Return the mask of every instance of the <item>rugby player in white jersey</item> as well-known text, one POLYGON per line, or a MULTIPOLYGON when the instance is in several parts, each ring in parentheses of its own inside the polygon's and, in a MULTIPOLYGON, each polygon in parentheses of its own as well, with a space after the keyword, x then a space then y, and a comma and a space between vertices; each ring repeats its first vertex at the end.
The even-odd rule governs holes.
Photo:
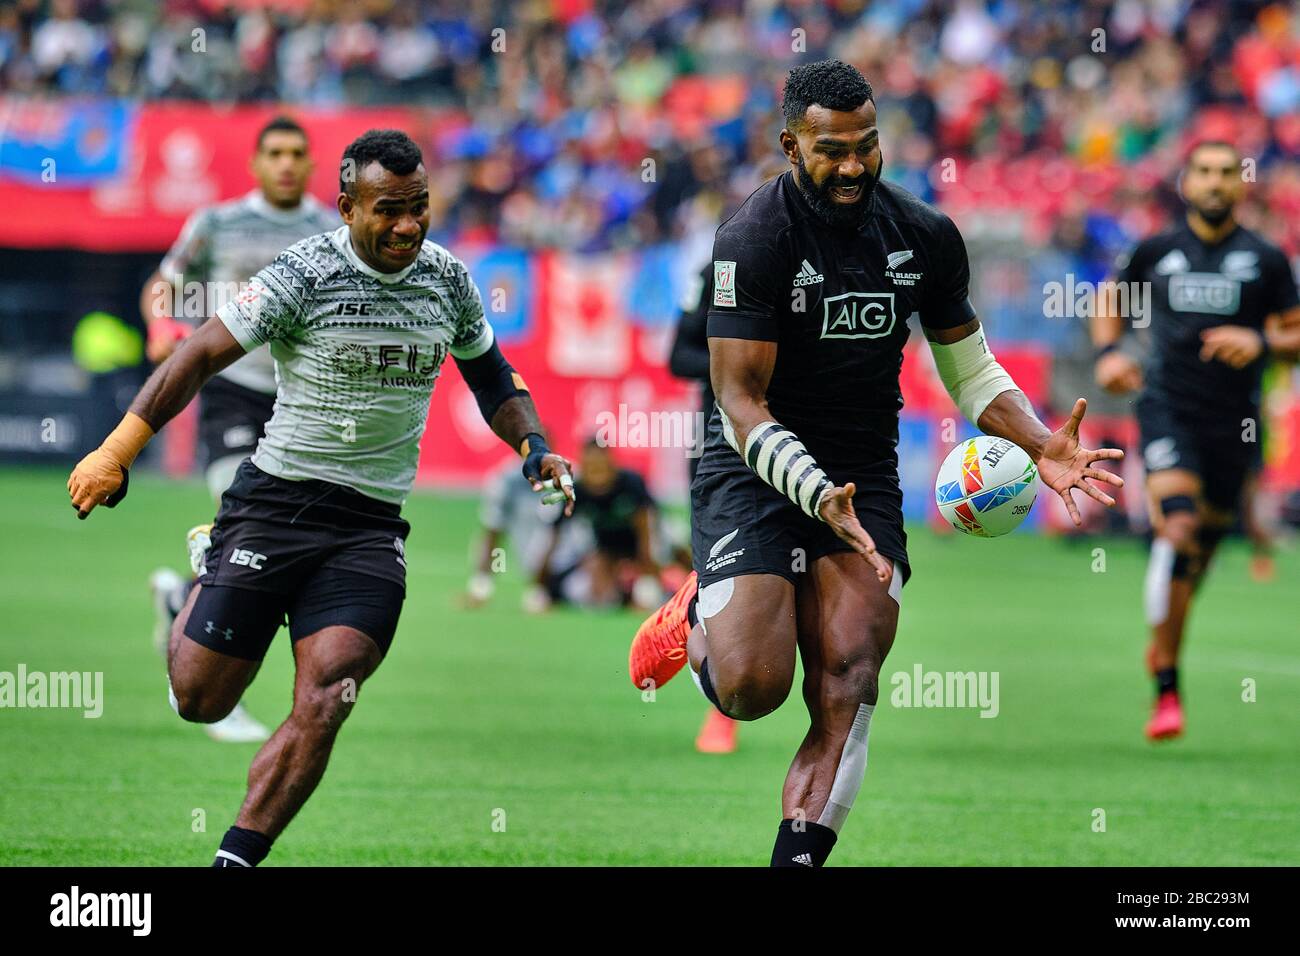
MULTIPOLYGON (((141 308, 148 331, 147 357, 156 364, 165 360, 191 331, 193 323, 203 321, 237 293, 240 283, 270 263, 281 251, 301 239, 338 227, 337 211, 318 202, 305 190, 315 167, 305 130, 295 121, 281 115, 261 128, 249 166, 258 186, 240 198, 196 210, 186 222, 177 240, 141 290, 141 308)), ((212 378, 199 395, 199 439, 205 453, 205 479, 216 503, 233 479, 238 465, 253 452, 274 409, 276 387, 274 363, 266 347, 251 351, 212 378)), ((183 606, 199 569, 194 566, 194 576, 184 577, 168 567, 157 568, 149 578, 157 620, 154 635, 155 646, 164 656, 174 619, 183 606)), ((240 704, 224 719, 204 726, 209 736, 224 742, 259 742, 269 738, 269 731, 240 704)), ((193 527, 187 535, 193 565, 209 541, 210 524, 193 527)))
POLYGON ((432 390, 446 356, 452 354, 493 430, 524 458, 523 471, 535 490, 572 509, 574 499, 568 461, 546 448, 533 400, 496 345, 477 290, 463 263, 429 240, 429 186, 419 147, 398 130, 371 130, 352 143, 343 155, 337 204, 345 226, 295 243, 255 276, 247 290, 191 335, 150 377, 113 433, 75 467, 67 483, 73 506, 84 519, 99 504, 114 506, 125 497, 127 470, 147 441, 188 403, 207 380, 249 351, 268 344, 278 372, 277 401, 265 434, 222 497, 201 575, 172 629, 168 656, 173 702, 184 719, 209 723, 228 714, 253 678, 277 629, 287 617, 296 666, 292 712, 252 761, 246 798, 213 863, 217 866, 257 866, 320 781, 339 729, 355 702, 358 688, 380 664, 392 640, 405 592, 407 524, 399 513, 413 483, 432 390))

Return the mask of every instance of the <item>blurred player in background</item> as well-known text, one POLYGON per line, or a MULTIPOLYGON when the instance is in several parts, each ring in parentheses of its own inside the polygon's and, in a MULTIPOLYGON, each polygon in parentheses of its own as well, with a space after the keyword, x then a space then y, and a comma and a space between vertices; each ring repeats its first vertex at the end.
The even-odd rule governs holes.
POLYGON ((490 476, 480 506, 481 533, 475 545, 474 570, 467 584, 462 604, 471 608, 484 606, 493 597, 495 575, 508 569, 503 546, 509 543, 515 563, 525 574, 528 582, 522 601, 523 610, 530 613, 544 612, 553 602, 571 599, 566 586, 588 549, 589 536, 583 534, 584 527, 580 522, 564 520, 561 512, 542 503, 526 483, 520 482, 518 462, 507 460, 490 476))
POLYGON ((276 362, 278 389, 274 414, 252 458, 244 460, 222 498, 201 574, 173 628, 167 661, 173 706, 184 719, 208 724, 229 714, 254 678, 282 622, 288 621, 295 664, 292 711, 252 761, 244 803, 218 849, 213 867, 250 867, 259 864, 320 782, 341 727, 355 705, 361 684, 378 668, 392 643, 405 596, 407 523, 400 514, 415 478, 432 392, 445 358, 451 354, 493 431, 524 459, 524 476, 544 500, 574 502, 568 462, 547 448, 528 389, 501 352, 464 263, 426 237, 429 224, 429 183, 418 145, 398 130, 371 130, 349 145, 340 164, 338 207, 345 226, 297 242, 254 276, 245 293, 225 304, 153 373, 114 432, 75 467, 67 483, 72 505, 84 519, 99 505, 113 506, 127 493, 127 470, 152 436, 187 405, 205 382, 248 352, 270 345, 276 362))
MULTIPOLYGON (((614 463, 611 451, 594 438, 584 444, 574 488, 581 503, 575 510, 575 518, 589 527, 593 547, 581 561, 581 603, 594 607, 610 607, 628 604, 645 609, 656 607, 664 595, 659 582, 660 566, 656 536, 657 506, 640 474, 614 463)), ((550 575, 554 556, 548 555, 545 564, 546 573, 550 575)))
MULTIPOLYGON (((339 216, 306 192, 314 167, 305 130, 291 118, 277 117, 261 129, 249 166, 258 187, 240 198, 197 210, 187 221, 179 237, 141 292, 141 309, 148 329, 147 356, 155 365, 165 361, 192 329, 238 293, 238 284, 268 265, 280 252, 301 239, 337 228, 339 216), (202 287, 202 299, 192 303, 190 290, 202 287)), ((199 397, 199 439, 204 449, 207 487, 216 503, 230 484, 241 461, 253 452, 274 409, 276 386, 274 363, 267 348, 260 346, 235 362, 206 383, 199 397)), ((155 645, 164 656, 172 622, 183 606, 194 579, 160 567, 149 578, 156 612, 155 645)), ((265 741, 270 733, 239 703, 224 720, 204 726, 211 738, 230 742, 265 741)), ((211 525, 204 524, 190 530, 191 564, 206 546, 211 525)))
POLYGON ((1123 347, 1126 317, 1101 308, 1092 323, 1093 344, 1099 349, 1095 375, 1100 386, 1117 393, 1140 391, 1136 406, 1154 534, 1145 586, 1146 617, 1152 633, 1146 661, 1155 679, 1156 702, 1145 732, 1152 741, 1177 737, 1185 728, 1178 690, 1178 661, 1190 606, 1219 542, 1242 504, 1246 483, 1259 464, 1261 376, 1270 356, 1295 361, 1300 351, 1300 301, 1286 256, 1275 246, 1236 222, 1233 211, 1245 192, 1240 155, 1230 143, 1202 142, 1190 149, 1181 178, 1181 192, 1187 207, 1185 218, 1170 230, 1142 241, 1124 258, 1114 280, 1121 283, 1150 283, 1145 318, 1151 325, 1152 347, 1143 367, 1123 347))

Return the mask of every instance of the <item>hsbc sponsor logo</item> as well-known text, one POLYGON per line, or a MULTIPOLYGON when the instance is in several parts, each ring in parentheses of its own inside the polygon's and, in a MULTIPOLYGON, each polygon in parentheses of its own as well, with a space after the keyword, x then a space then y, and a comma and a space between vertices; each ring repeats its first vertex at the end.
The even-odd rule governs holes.
POLYGON ((896 322, 893 293, 865 292, 852 292, 823 299, 824 316, 821 339, 869 339, 887 337, 894 329, 896 322))
POLYGON ((721 307, 736 307, 736 261, 714 260, 714 294, 713 305, 721 307))
POLYGON ((1222 315, 1234 315, 1238 312, 1240 301, 1240 281, 1215 273, 1189 272, 1184 274, 1175 274, 1170 277, 1168 295, 1171 310, 1182 312, 1203 313, 1222 315))

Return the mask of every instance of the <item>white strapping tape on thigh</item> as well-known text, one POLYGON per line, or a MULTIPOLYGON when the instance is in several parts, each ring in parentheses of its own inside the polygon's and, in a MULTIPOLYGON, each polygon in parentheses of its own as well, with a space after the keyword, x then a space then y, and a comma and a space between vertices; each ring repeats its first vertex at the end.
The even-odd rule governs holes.
POLYGON ((1152 542, 1144 589, 1146 619, 1149 626, 1161 625, 1168 617, 1170 597, 1170 586, 1176 554, 1172 542, 1164 538, 1156 537, 1152 542))
POLYGON ((720 581, 715 582, 700 589, 697 598, 697 607, 698 617, 701 622, 706 618, 715 616, 725 608, 734 594, 735 583, 733 578, 727 578, 720 581))
POLYGON ((850 811, 865 777, 868 749, 867 744, 870 719, 874 710, 874 705, 860 704, 843 748, 828 800, 817 824, 828 827, 838 834, 850 811))
POLYGON ((898 560, 892 560, 893 572, 888 590, 888 593, 901 608, 901 596, 903 588, 903 576, 898 560))

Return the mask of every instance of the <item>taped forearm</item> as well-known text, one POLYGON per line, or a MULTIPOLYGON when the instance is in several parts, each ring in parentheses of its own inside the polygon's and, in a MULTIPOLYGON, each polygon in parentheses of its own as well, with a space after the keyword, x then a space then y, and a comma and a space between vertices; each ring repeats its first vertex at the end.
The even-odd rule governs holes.
POLYGON ((765 420, 751 428, 742 451, 733 426, 725 411, 720 408, 724 436, 733 449, 737 451, 751 470, 780 493, 785 495, 811 517, 822 520, 819 508, 823 495, 835 486, 794 434, 775 421, 765 420))
POLYGON ((965 417, 973 424, 978 424, 979 417, 993 400, 1004 391, 1018 390, 1015 383, 995 359, 987 344, 982 328, 977 328, 972 334, 949 345, 931 340, 930 344, 939 376, 951 398, 965 417))
POLYGON ((100 450, 111 460, 124 468, 129 468, 155 433, 152 427, 142 418, 129 410, 116 428, 108 435, 100 446, 100 450))

